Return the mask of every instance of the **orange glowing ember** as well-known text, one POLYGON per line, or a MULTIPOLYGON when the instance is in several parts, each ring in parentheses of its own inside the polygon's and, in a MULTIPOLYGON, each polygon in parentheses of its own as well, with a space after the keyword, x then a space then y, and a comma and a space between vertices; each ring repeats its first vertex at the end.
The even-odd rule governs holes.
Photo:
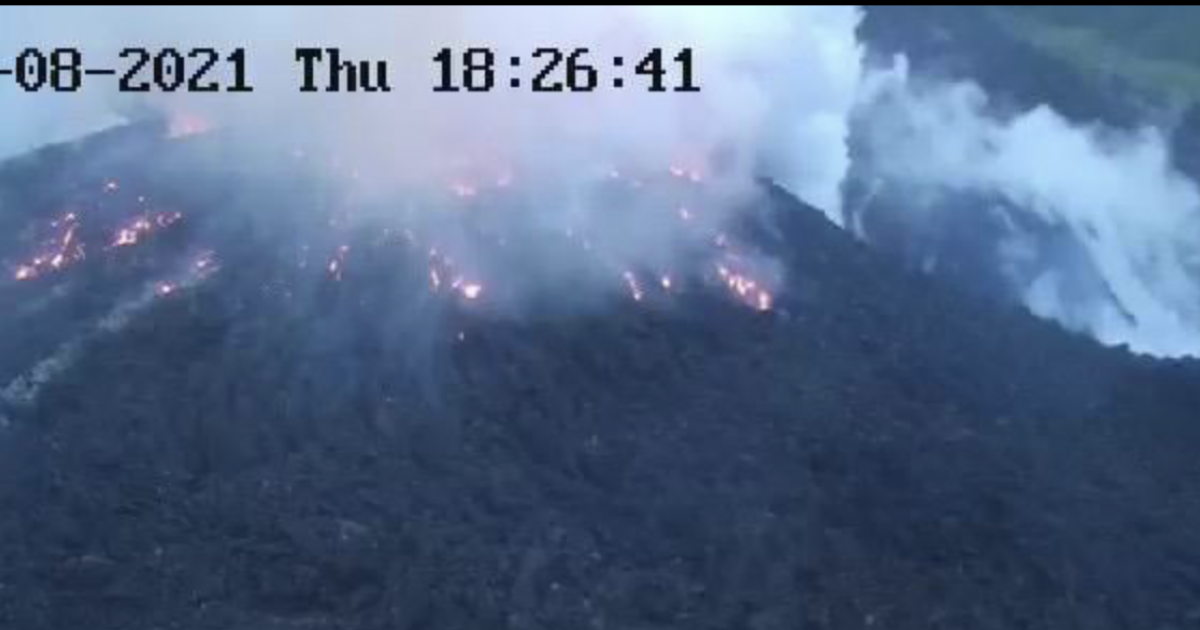
POLYGON ((718 275, 738 300, 747 305, 762 311, 772 310, 773 302, 773 297, 768 291, 762 288, 756 280, 743 274, 731 270, 724 265, 717 263, 717 269, 718 275))
POLYGON ((346 258, 350 251, 350 247, 346 245, 338 246, 337 251, 328 264, 327 269, 330 275, 337 281, 341 281, 346 258))
POLYGON ((159 229, 169 228, 183 218, 182 212, 170 212, 153 215, 141 216, 125 227, 118 229, 111 245, 112 248, 126 247, 139 244, 142 238, 159 229))
POLYGON ((482 290, 482 285, 475 283, 466 283, 461 286, 460 289, 461 294, 468 300, 474 300, 481 296, 482 290))
POLYGON ((177 140, 211 132, 215 125, 209 120, 199 115, 188 112, 180 112, 173 115, 169 122, 167 138, 173 140, 177 140))
POLYGON ((114 247, 121 247, 135 245, 138 241, 138 231, 131 229, 122 229, 118 231, 117 237, 113 244, 114 247))
POLYGON ((69 266, 86 258, 84 245, 75 238, 79 227, 78 216, 72 212, 49 224, 52 229, 60 231, 60 233, 44 240, 40 246, 41 251, 25 263, 18 266, 13 275, 14 279, 18 281, 30 280, 49 272, 56 272, 64 270, 69 266))
POLYGON ((632 298, 636 301, 640 302, 643 298, 643 293, 638 283, 635 275, 630 271, 625 271, 622 275, 632 298))

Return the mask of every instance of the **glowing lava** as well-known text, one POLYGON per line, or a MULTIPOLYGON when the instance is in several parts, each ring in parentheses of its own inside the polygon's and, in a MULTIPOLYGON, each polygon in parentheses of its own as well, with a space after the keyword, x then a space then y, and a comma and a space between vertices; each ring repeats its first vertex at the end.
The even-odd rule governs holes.
POLYGON ((733 271, 723 264, 718 263, 716 266, 718 275, 733 294, 740 302, 761 311, 771 310, 773 303, 773 296, 754 279, 742 273, 733 271))
POLYGON ((28 261, 17 266, 13 275, 14 280, 21 282, 32 280, 47 273, 60 271, 76 262, 86 259, 84 244, 77 239, 77 232, 79 228, 78 215, 72 212, 50 223, 51 230, 59 231, 58 234, 44 241, 40 247, 41 251, 28 261))
POLYGON ((184 217, 180 212, 170 212, 141 216, 125 227, 118 229, 111 244, 112 249, 132 246, 141 242, 144 237, 160 229, 169 228, 184 217))
POLYGON ((464 297, 469 300, 475 300, 482 294, 482 285, 475 283, 465 283, 460 286, 459 290, 464 297))
POLYGON ((624 271, 622 276, 629 291, 632 298, 636 301, 641 302, 644 296, 636 277, 632 271, 624 271))
POLYGON ((205 117, 189 112, 179 112, 172 116, 169 122, 167 134, 167 138, 171 140, 178 140, 208 133, 214 129, 214 124, 205 117))
MULTIPOLYGON (((622 238, 609 230, 573 219, 571 223, 559 226, 574 253, 599 264, 613 293, 624 291, 637 303, 666 301, 702 285, 730 295, 738 304, 764 312, 774 308, 775 275, 764 276, 756 258, 738 255, 736 232, 726 233, 708 223, 718 217, 690 191, 682 191, 657 168, 647 172, 598 171, 594 183, 602 184, 606 195, 614 187, 638 188, 639 181, 660 183, 671 198, 653 197, 655 211, 686 238, 687 257, 645 266, 634 261, 611 258, 613 241, 622 238), (619 182, 604 184, 605 176, 619 182), (688 267, 676 266, 686 260, 688 267)), ((88 213, 84 225, 74 211, 54 221, 33 257, 9 268, 15 281, 27 281, 64 269, 84 257, 84 240, 99 234, 99 252, 138 245, 183 219, 179 212, 153 212, 145 197, 139 197, 131 212, 116 215, 117 223, 90 224, 96 218, 88 213)), ((508 294, 491 273, 484 275, 472 266, 486 261, 456 238, 447 242, 430 240, 437 235, 425 232, 422 224, 390 224, 375 235, 374 246, 393 243, 412 248, 418 255, 427 253, 429 291, 442 297, 467 302, 499 300, 508 294)), ((493 206, 475 202, 497 200, 497 207, 508 208, 522 197, 502 190, 516 185, 508 168, 490 168, 477 177, 457 175, 437 180, 442 191, 436 203, 461 199, 460 207, 493 206)), ((187 271, 169 276, 170 281, 147 284, 147 293, 163 297, 176 294, 216 271, 217 265, 211 251, 185 264, 187 271)), ((322 277, 324 271, 335 281, 342 281, 349 263, 350 245, 337 246, 324 260, 316 256, 310 261, 306 244, 299 265, 322 277)), ((315 224, 349 238, 352 216, 336 212, 319 217, 315 224)), ((172 119, 172 138, 206 131, 203 120, 172 119)), ((672 178, 698 185, 705 181, 701 170, 675 165, 666 168, 672 178)), ((485 238, 504 248, 512 234, 501 229, 486 232, 485 238)), ((95 196, 122 191, 122 184, 115 179, 102 182, 102 191, 91 190, 95 196)), ((125 198, 121 195, 98 206, 106 212, 125 198)), ((308 155, 297 149, 294 157, 305 160, 308 155)), ((417 279, 423 285, 422 269, 419 265, 417 279)), ((467 239, 479 233, 465 229, 467 239)))
POLYGON ((327 269, 331 277, 336 281, 342 280, 346 260, 351 248, 347 245, 342 245, 337 250, 334 256, 327 265, 327 269))

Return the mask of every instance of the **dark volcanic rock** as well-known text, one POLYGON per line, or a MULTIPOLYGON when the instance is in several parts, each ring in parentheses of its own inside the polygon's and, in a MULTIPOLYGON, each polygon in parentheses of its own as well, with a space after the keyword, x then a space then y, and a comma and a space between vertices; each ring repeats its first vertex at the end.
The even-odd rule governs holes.
MULTIPOLYGON (((340 283, 272 290, 289 269, 261 226, 198 221, 192 232, 221 236, 224 270, 209 283, 149 307, 120 332, 87 338, 73 363, 0 433, 0 628, 42 629, 273 628, 690 628, 1182 628, 1195 626, 1200 590, 1199 368, 1137 358, 903 271, 779 191, 768 189, 758 206, 763 242, 785 265, 787 282, 772 313, 757 313, 712 292, 689 292, 665 307, 616 300, 578 313, 501 318, 445 307, 428 326, 408 325, 414 305, 388 293, 404 272, 365 260, 340 283)), ((163 167, 146 172, 147 186, 202 213, 215 194, 163 167)), ((7 310, 3 346, 37 357, 54 346, 52 333, 7 310)), ((99 296, 127 286, 119 270, 77 281, 99 296)), ((299 207, 300 193, 268 187, 256 195, 299 207)), ((0 304, 15 304, 26 288, 5 286, 0 304)), ((70 323, 94 310, 57 315, 70 323)))

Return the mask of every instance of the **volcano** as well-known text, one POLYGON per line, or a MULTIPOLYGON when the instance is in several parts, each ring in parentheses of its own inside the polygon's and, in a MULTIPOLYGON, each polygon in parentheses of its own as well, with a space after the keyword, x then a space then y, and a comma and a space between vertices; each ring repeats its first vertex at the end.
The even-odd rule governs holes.
MULTIPOLYGON (((8 162, 0 173, 0 257, 10 265, 0 296, 0 573, 0 627, 21 629, 650 628, 1184 628, 1200 624, 1200 424, 1200 365, 1154 360, 1100 345, 1010 305, 920 274, 835 227, 818 211, 765 181, 731 239, 778 263, 778 286, 731 269, 659 277, 641 269, 615 272, 612 293, 584 303, 559 304, 563 287, 527 301, 519 312, 488 306, 505 289, 491 279, 457 278, 451 264, 417 246, 382 248, 390 234, 360 228, 323 241, 306 228, 330 223, 326 190, 299 175, 193 167, 196 154, 216 151, 202 141, 167 141, 157 128, 129 128, 8 162), (226 211, 234 197, 289 211, 256 216, 226 211)), ((692 252, 697 265, 713 264, 710 254, 692 252)))

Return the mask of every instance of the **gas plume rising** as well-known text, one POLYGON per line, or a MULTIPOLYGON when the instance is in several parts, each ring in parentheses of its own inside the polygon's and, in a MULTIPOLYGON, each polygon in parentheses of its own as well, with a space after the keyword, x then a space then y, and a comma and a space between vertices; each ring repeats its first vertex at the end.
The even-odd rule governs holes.
MULTIPOLYGON (((704 7, 474 8, 37 9, 3 8, 4 22, 16 26, 0 38, 0 49, 73 45, 93 59, 115 59, 122 46, 244 48, 250 53, 254 94, 160 95, 134 101, 97 85, 72 96, 70 117, 20 93, 0 95, 0 111, 36 125, 65 119, 89 129, 145 111, 159 111, 170 121, 165 135, 181 141, 216 134, 226 146, 220 159, 249 164, 278 163, 282 155, 349 190, 355 208, 339 219, 348 228, 367 224, 420 232, 426 245, 451 253, 452 263, 431 256, 431 284, 471 302, 571 283, 574 292, 637 286, 637 296, 660 284, 651 279, 663 274, 686 275, 680 268, 730 222, 752 193, 755 177, 770 177, 839 218, 840 185, 848 165, 844 142, 861 70, 861 52, 853 34, 860 16, 853 8, 704 7), (462 48, 488 46, 502 59, 515 55, 528 58, 537 47, 588 48, 596 63, 618 56, 638 60, 653 48, 694 51, 698 93, 652 93, 632 79, 626 89, 543 95, 500 87, 489 93, 433 93, 437 70, 431 59, 441 47, 462 48), (353 58, 389 59, 395 92, 389 94, 299 94, 294 49, 307 45, 334 46, 353 58), (488 283, 490 278, 521 276, 528 286, 498 293, 488 283), (600 272, 565 280, 580 264, 565 259, 582 252, 600 272), (497 218, 472 219, 470 230, 452 212, 493 212, 497 218), (709 197, 702 220, 696 205, 687 195, 709 197), (538 274, 505 267, 518 257, 538 274), (522 257, 493 254, 507 247, 524 250, 522 257), (503 230, 478 231, 492 221, 508 223, 503 230)), ((171 215, 143 216, 120 230, 109 247, 131 246, 171 215)), ((744 280, 712 279, 758 309, 770 305, 768 280, 758 280, 752 296, 744 280)), ((26 281, 44 273, 50 249, 12 272, 26 281)), ((331 277, 341 278, 352 257, 337 248, 325 263, 331 277)), ((28 138, 10 138, 0 155, 29 148, 28 138)), ((283 212, 274 208, 247 207, 247 213, 283 212)), ((71 132, 66 129, 44 137, 53 140, 71 132)))

